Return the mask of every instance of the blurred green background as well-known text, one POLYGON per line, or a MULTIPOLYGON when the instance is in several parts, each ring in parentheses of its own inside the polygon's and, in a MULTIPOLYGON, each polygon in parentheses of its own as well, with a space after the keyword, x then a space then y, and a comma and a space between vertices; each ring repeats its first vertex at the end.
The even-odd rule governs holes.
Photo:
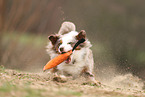
POLYGON ((0 0, 0 65, 4 65, 6 68, 22 70, 27 71, 33 71, 37 72, 42 70, 43 67, 49 59, 49 57, 46 53, 45 48, 48 41, 47 36, 54 33, 57 33, 62 22, 65 21, 71 21, 75 23, 77 27, 77 31, 86 30, 88 39, 92 42, 93 46, 92 49, 94 54, 95 68, 99 73, 106 74, 110 72, 111 68, 115 68, 118 73, 131 72, 145 80, 145 42, 144 44, 145 38, 145 1, 143 0, 0 0))

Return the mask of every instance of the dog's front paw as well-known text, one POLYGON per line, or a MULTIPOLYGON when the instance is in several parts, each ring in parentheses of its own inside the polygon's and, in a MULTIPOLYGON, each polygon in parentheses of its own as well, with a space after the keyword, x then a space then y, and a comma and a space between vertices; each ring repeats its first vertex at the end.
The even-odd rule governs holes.
POLYGON ((97 81, 96 81, 92 83, 95 85, 93 86, 97 86, 100 87, 101 86, 101 82, 97 81))
POLYGON ((64 83, 67 81, 66 77, 56 76, 54 78, 53 76, 53 81, 64 83))

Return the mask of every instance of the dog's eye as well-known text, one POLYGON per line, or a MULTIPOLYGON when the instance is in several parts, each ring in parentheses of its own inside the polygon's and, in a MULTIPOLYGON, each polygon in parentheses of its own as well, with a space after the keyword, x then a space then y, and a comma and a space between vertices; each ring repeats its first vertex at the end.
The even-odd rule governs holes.
POLYGON ((58 47, 59 46, 63 43, 58 43, 58 47))
POLYGON ((67 43, 70 44, 72 44, 72 42, 67 43))

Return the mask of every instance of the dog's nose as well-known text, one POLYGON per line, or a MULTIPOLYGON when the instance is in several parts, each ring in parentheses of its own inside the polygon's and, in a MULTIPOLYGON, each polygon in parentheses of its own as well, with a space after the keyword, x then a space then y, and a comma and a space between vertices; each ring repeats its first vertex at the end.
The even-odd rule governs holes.
POLYGON ((61 46, 60 51, 63 52, 64 50, 63 46, 62 48, 61 46))

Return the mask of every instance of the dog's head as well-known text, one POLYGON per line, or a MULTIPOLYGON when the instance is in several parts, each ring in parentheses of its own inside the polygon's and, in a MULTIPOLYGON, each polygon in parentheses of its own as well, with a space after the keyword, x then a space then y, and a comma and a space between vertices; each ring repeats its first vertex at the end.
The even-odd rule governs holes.
MULTIPOLYGON (((59 54, 61 54, 69 51, 72 50, 72 49, 76 42, 82 38, 85 38, 86 36, 86 34, 84 30, 80 31, 79 33, 75 31, 72 31, 68 33, 61 35, 51 35, 48 37, 51 42, 53 46, 53 49, 59 54)), ((83 46, 83 44, 82 44, 76 48, 76 50, 80 50, 83 46)))
MULTIPOLYGON (((79 32, 76 31, 76 29, 75 25, 71 22, 66 22, 62 23, 62 24, 59 31, 58 30, 58 34, 56 34, 48 36, 48 38, 50 41, 48 46, 46 47, 48 48, 47 51, 53 59, 57 54, 62 54, 69 51, 73 49, 74 46, 77 41, 83 38, 86 40, 85 42, 80 44, 79 45, 75 50, 79 51, 77 50, 81 51, 79 52, 83 51, 82 48, 90 48, 92 46, 88 40, 89 39, 86 39, 86 34, 84 30, 83 30, 79 32)), ((66 61, 65 63, 67 63, 71 62, 71 57, 69 57, 66 61)), ((77 53, 79 54, 78 51, 77 53)))

